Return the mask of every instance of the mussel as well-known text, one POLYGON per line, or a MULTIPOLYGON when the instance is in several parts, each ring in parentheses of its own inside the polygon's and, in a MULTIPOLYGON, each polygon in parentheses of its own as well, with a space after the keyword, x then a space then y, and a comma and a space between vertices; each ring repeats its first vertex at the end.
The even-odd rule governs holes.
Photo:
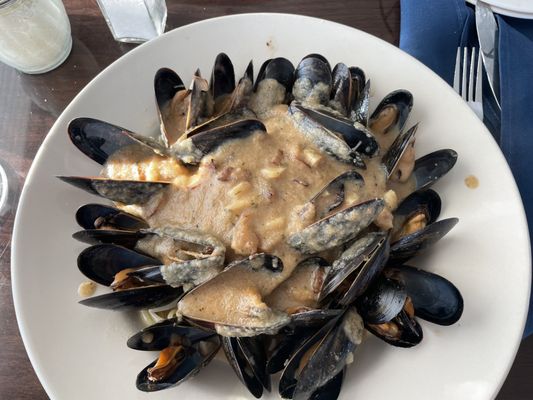
POLYGON ((161 322, 145 329, 128 339, 127 346, 133 349, 147 351, 160 351, 158 359, 143 369, 137 376, 136 385, 139 390, 149 392, 163 390, 181 383, 198 373, 201 369, 211 361, 220 348, 220 338, 214 333, 180 323, 174 319, 161 322))

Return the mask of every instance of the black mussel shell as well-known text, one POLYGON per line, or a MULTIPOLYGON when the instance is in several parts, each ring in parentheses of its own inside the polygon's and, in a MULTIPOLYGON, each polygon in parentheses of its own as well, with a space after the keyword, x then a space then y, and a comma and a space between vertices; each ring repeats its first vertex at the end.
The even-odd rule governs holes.
POLYGON ((212 72, 210 87, 211 93, 214 99, 226 94, 231 94, 235 88, 235 76, 233 64, 228 56, 224 52, 217 55, 215 60, 212 72))
POLYGON ((393 125, 400 131, 402 130, 408 118, 410 113, 413 106, 413 96, 410 92, 406 90, 401 89, 392 92, 387 95, 380 103, 372 114, 371 121, 379 117, 379 115, 383 109, 389 106, 394 106, 397 111, 397 115, 395 123, 393 125))
POLYGON ((119 180, 97 177, 87 177, 59 176, 58 178, 65 182, 81 189, 91 194, 96 195, 114 201, 126 204, 144 204, 156 194, 171 184, 168 182, 156 182, 125 180, 119 180))
POLYGON ((444 150, 439 150, 426 155, 416 160, 413 172, 416 186, 416 190, 424 189, 429 187, 442 177, 448 173, 453 167, 456 164, 458 155, 454 150, 448 149, 442 149, 444 150))
POLYGON ((188 346, 210 338, 217 334, 213 331, 209 331, 190 326, 183 322, 179 322, 176 317, 153 325, 146 328, 129 338, 127 342, 127 346, 133 349, 147 351, 160 351, 170 346, 181 344, 188 346))
POLYGON ((386 323, 392 320, 400 313, 403 308, 407 298, 407 293, 401 283, 396 280, 381 277, 369 287, 369 289, 357 300, 356 305, 358 312, 367 324, 381 324, 386 323))
POLYGON ((146 309, 161 307, 179 299, 183 294, 183 289, 180 287, 176 288, 166 285, 154 285, 117 291, 102 295, 92 297, 79 301, 80 304, 91 307, 119 311, 124 311, 146 309))
POLYGON ((401 281, 404 285, 405 289, 413 304, 416 316, 436 324, 448 326, 453 324, 459 320, 462 314, 464 305, 463 299, 458 289, 448 280, 436 274, 405 265, 395 267, 387 268, 386 274, 397 280, 401 281))
POLYGON ((398 240, 391 245, 390 258, 391 265, 402 263, 413 257, 423 251, 437 242, 447 234, 458 222, 458 218, 449 218, 443 220, 437 221, 413 233, 403 237, 398 240))
POLYGON ((138 143, 131 137, 132 133, 128 130, 103 121, 92 118, 76 118, 70 122, 67 129, 69 137, 74 145, 89 158, 102 165, 106 162, 108 158, 118 150, 138 143))
POLYGON ((263 349, 260 348, 260 344, 253 341, 257 338, 248 338, 222 337, 222 343, 224 351, 229 362, 239 379, 255 398, 261 398, 264 388, 270 391, 270 377, 266 370, 266 355, 263 349))
POLYGON ((100 284, 108 286, 112 283, 116 274, 125 269, 149 266, 161 265, 160 261, 154 258, 143 255, 136 252, 120 246, 109 244, 102 244, 89 247, 82 251, 79 255, 77 261, 78 267, 81 272, 90 279, 100 284))
POLYGON ((114 244, 123 246, 132 249, 134 248, 138 240, 144 238, 147 234, 140 232, 136 232, 120 230, 94 229, 89 229, 80 231, 73 234, 73 238, 82 242, 93 245, 100 244, 114 244))
POLYGON ((213 359, 220 347, 220 340, 218 336, 214 336, 203 343, 198 343, 185 348, 186 353, 185 357, 171 375, 162 381, 158 382, 152 382, 148 380, 148 374, 147 370, 155 365, 157 360, 153 362, 141 371, 137 376, 136 385, 139 390, 146 392, 151 392, 163 390, 179 384, 192 377, 196 374, 213 359), (209 347, 201 346, 206 343, 210 344, 209 347))
POLYGON ((116 229, 137 231, 136 230, 148 228, 149 226, 144 220, 131 214, 125 212, 117 208, 100 204, 91 203, 82 206, 77 210, 75 218, 78 224, 85 229, 97 229, 112 227, 116 229))
POLYGON ((395 223, 395 231, 400 230, 408 219, 419 213, 423 213, 426 217, 427 225, 431 224, 436 221, 440 214, 442 204, 441 199, 437 192, 431 189, 414 192, 405 198, 394 212, 395 223))

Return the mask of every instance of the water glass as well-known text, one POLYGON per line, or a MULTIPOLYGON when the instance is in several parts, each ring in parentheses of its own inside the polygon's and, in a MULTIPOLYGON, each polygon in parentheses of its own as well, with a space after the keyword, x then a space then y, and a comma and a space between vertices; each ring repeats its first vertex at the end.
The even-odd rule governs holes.
POLYGON ((167 9, 165 0, 97 0, 98 3, 115 40, 123 42, 141 43, 159 36, 164 32, 167 16, 167 9))

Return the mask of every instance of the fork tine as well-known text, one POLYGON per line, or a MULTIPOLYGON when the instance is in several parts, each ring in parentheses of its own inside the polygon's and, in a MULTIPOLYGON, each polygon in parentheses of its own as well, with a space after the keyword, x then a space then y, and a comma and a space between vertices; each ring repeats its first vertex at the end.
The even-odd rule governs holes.
POLYGON ((458 93, 460 93, 460 87, 461 77, 460 73, 461 67, 461 47, 458 47, 457 50, 455 66, 454 77, 453 86, 454 90, 458 93))
POLYGON ((482 102, 482 59, 481 54, 478 54, 477 68, 476 85, 475 93, 475 97, 474 101, 482 102))
POLYGON ((474 85, 475 79, 474 75, 476 67, 476 48, 472 46, 471 53, 471 58, 469 72, 468 94, 467 99, 468 97, 468 101, 474 101, 474 85))
POLYGON ((461 93, 462 97, 466 102, 467 98, 467 85, 468 65, 468 50, 465 46, 463 56, 462 78, 461 93))

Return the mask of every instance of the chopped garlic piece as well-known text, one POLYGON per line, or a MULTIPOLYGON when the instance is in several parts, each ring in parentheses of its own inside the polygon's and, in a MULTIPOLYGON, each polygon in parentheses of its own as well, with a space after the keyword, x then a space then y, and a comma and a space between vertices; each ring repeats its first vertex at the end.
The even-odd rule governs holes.
POLYGON ((266 179, 275 179, 279 177, 285 170, 287 168, 283 167, 279 166, 280 167, 272 167, 264 168, 260 170, 261 175, 266 179))
POLYGON ((385 203, 385 205, 389 210, 393 211, 397 208, 398 204, 398 198, 396 192, 393 190, 389 190, 383 195, 383 199, 385 203))
POLYGON ((235 212, 239 212, 254 205, 254 198, 252 197, 242 197, 244 198, 239 198, 232 202, 227 205, 226 208, 227 210, 235 212))
POLYGON ((251 191, 252 187, 251 183, 249 182, 245 181, 238 184, 231 189, 228 193, 231 196, 235 197, 237 196, 251 191))
POLYGON ((81 297, 89 297, 93 295, 96 290, 96 285, 94 282, 90 281, 85 281, 80 284, 78 288, 78 295, 81 297))
POLYGON ((269 221, 265 224, 265 228, 268 229, 280 229, 284 227, 286 222, 284 217, 279 217, 269 221))
POLYGON ((304 149, 303 154, 303 156, 305 163, 311 167, 315 167, 322 159, 322 155, 315 151, 307 148, 308 149, 304 149))

